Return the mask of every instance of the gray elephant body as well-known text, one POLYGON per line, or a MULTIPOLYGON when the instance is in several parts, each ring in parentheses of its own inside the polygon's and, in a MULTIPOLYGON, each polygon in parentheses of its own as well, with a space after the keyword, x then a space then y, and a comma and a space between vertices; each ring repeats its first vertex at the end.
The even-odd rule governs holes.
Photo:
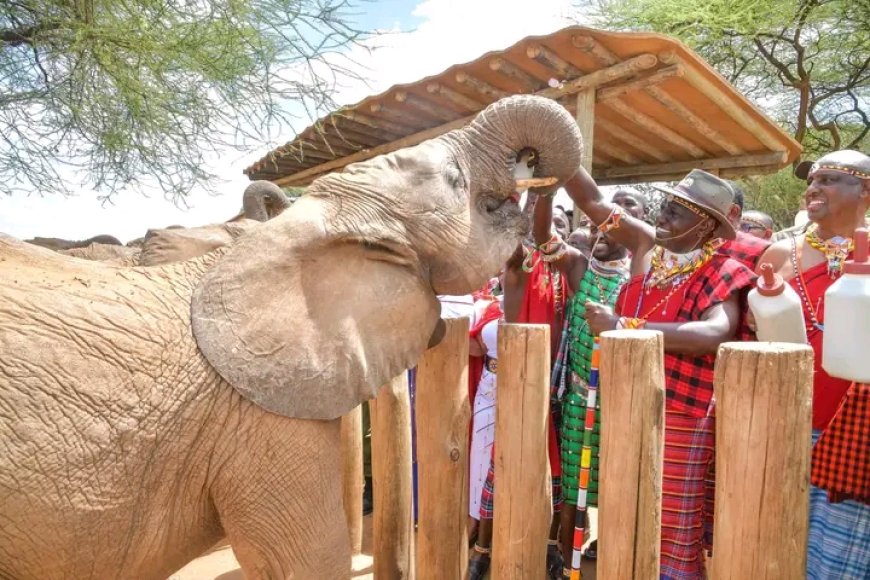
POLYGON ((271 220, 256 224, 228 246, 181 263, 131 268, 77 260, 0 236, 0 490, 0 578, 163 578, 226 535, 248 578, 344 578, 350 574, 350 553, 340 498, 339 416, 374 395, 381 385, 418 361, 440 319, 436 293, 467 293, 496 272, 527 230, 528 222, 519 209, 512 172, 518 151, 527 145, 540 152, 540 171, 565 181, 579 164, 580 138, 572 118, 556 103, 532 97, 517 97, 493 105, 469 127, 410 149, 348 167, 344 172, 317 180, 293 207, 271 220))
POLYGON ((221 378, 198 351, 189 323, 190 298, 204 271, 221 256, 219 252, 187 262, 156 268, 121 268, 67 259, 2 237, 0 244, 4 278, 13 283, 0 285, 0 376, 12 378, 2 388, 0 432, 0 489, 4 490, 0 539, 0 578, 164 578, 226 536, 249 570, 282 570, 274 577, 347 577, 348 549, 335 508, 341 502, 338 490, 321 485, 340 473, 338 422, 292 420, 267 412, 244 399, 221 378), (263 520, 275 520, 276 530, 293 535, 299 543, 291 546, 271 536, 263 520))

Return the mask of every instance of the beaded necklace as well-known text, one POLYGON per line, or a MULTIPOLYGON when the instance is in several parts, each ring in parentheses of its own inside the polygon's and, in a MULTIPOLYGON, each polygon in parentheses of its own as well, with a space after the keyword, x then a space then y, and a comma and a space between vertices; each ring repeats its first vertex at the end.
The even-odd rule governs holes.
POLYGON ((665 261, 665 249, 659 245, 654 251, 651 260, 651 266, 644 278, 644 287, 649 294, 653 286, 663 286, 667 283, 673 284, 681 280, 685 280, 707 263, 716 251, 718 245, 712 240, 704 244, 700 252, 695 258, 684 264, 677 263, 672 260, 665 261))
POLYGON ((838 276, 841 272, 843 264, 849 253, 854 250, 854 243, 852 239, 844 236, 835 236, 827 240, 822 240, 818 234, 818 226, 814 224, 808 230, 805 237, 806 242, 812 247, 824 254, 828 265, 828 275, 833 279, 838 276))
POLYGON ((641 287, 638 293, 638 298, 634 319, 645 321, 661 307, 666 306, 662 314, 666 314, 667 303, 674 294, 694 277, 712 258, 720 244, 712 240, 706 243, 698 257, 680 268, 681 272, 674 273, 655 284, 651 278, 654 274, 656 254, 661 255, 662 248, 658 247, 653 256, 653 263, 644 275, 641 287), (644 294, 644 287, 648 294, 654 285, 660 286, 669 281, 671 285, 671 289, 664 297, 644 314, 640 315, 644 294))
POLYGON ((805 281, 802 271, 801 259, 797 254, 797 244, 795 238, 791 237, 791 257, 792 267, 795 273, 796 286, 801 299, 804 304, 809 315, 813 327, 824 333, 824 323, 818 319, 817 312, 824 300, 824 296, 820 297, 816 308, 814 308, 809 299, 805 281))

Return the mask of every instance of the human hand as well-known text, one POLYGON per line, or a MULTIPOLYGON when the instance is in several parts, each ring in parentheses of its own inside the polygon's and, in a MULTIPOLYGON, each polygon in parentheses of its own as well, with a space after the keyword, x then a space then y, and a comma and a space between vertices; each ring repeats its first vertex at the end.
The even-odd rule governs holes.
POLYGON ((596 336, 607 330, 615 330, 618 319, 610 306, 591 301, 587 301, 585 305, 586 309, 585 316, 591 332, 596 336))
POLYGON ((746 319, 746 323, 748 327, 753 333, 757 333, 757 327, 756 320, 753 313, 751 309, 747 309, 746 319))

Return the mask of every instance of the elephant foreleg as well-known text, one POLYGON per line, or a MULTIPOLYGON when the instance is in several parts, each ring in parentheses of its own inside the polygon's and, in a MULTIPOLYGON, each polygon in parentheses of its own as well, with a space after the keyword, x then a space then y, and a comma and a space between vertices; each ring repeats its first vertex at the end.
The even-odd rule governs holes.
POLYGON ((239 438, 238 445, 216 479, 213 496, 223 527, 247 579, 268 579, 350 578, 351 556, 346 522, 342 511, 339 420, 329 422, 293 420, 255 409, 244 419, 257 421, 256 426, 239 438))

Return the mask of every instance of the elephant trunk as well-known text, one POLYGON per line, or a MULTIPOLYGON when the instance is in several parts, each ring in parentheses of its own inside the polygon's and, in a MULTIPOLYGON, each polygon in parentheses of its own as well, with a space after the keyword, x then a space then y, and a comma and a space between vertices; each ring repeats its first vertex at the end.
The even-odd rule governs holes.
POLYGON ((278 186, 268 180, 258 180, 252 182, 245 190, 243 197, 243 211, 246 218, 264 222, 279 214, 291 205, 290 201, 278 186))
POLYGON ((483 176, 480 182, 488 184, 496 184, 493 191, 509 196, 515 189, 514 168, 519 151, 531 149, 536 153, 537 165, 534 172, 537 177, 557 177, 558 183, 545 189, 551 191, 560 186, 577 171, 581 161, 582 137, 575 121, 565 108, 553 100, 531 95, 518 95, 503 99, 487 108, 464 130, 475 153, 469 156, 472 181, 476 175, 483 176))

